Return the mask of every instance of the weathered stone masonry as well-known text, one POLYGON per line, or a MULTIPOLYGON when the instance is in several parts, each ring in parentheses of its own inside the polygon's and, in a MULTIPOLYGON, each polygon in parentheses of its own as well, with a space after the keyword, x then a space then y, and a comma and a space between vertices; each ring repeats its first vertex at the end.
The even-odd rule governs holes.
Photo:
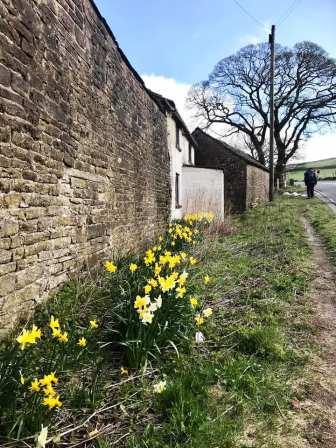
POLYGON ((84 265, 94 263, 111 254, 118 255, 137 250, 164 228, 169 216, 169 164, 165 118, 119 48, 111 32, 90 0, 0 0, 0 290, 0 331, 9 326, 21 314, 67 279, 70 272, 77 271, 84 265))

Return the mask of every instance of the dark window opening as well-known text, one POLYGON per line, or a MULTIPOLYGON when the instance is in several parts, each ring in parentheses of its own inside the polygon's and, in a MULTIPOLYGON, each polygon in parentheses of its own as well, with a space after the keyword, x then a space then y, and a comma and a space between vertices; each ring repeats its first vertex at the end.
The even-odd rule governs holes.
POLYGON ((180 129, 178 125, 177 124, 176 122, 176 147, 178 150, 182 150, 180 148, 180 129))
POLYGON ((180 201, 180 174, 176 173, 175 180, 175 208, 181 208, 180 201))
POLYGON ((193 164, 192 157, 192 146, 189 142, 189 149, 188 156, 189 162, 187 162, 191 165, 193 164))

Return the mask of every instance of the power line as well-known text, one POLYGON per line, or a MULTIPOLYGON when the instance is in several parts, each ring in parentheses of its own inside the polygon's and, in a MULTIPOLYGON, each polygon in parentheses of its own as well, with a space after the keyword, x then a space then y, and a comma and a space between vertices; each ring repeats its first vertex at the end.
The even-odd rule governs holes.
POLYGON ((296 7, 301 1, 302 0, 294 0, 289 7, 285 12, 283 18, 278 22, 278 26, 285 22, 292 13, 296 7))
POLYGON ((255 22, 263 27, 265 25, 260 21, 247 10, 238 0, 233 0, 240 9, 255 22))

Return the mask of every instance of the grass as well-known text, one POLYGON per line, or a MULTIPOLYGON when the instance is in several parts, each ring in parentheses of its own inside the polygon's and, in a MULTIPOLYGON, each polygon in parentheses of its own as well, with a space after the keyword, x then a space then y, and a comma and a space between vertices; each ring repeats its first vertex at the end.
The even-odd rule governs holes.
MULTIPOLYGON (((101 324, 94 337, 88 334, 89 346, 77 360, 64 367, 66 375, 60 394, 67 397, 67 403, 47 420, 34 421, 35 426, 23 427, 21 433, 17 433, 19 422, 4 441, 3 446, 34 446, 33 438, 20 443, 18 435, 37 432, 42 421, 49 424, 49 432, 60 439, 64 446, 83 446, 101 448, 116 445, 126 448, 165 448, 192 447, 213 448, 281 447, 281 433, 287 430, 287 413, 295 396, 292 386, 301 374, 311 350, 310 335, 315 331, 311 321, 311 307, 304 294, 310 283, 309 253, 300 219, 299 199, 282 199, 270 205, 252 210, 230 225, 203 229, 191 251, 199 263, 189 267, 188 293, 170 313, 168 326, 163 315, 155 328, 155 335, 139 333, 151 329, 136 326, 138 317, 130 307, 130 298, 142 289, 149 272, 141 271, 133 280, 126 268, 120 267, 118 277, 105 276, 69 283, 52 301, 37 312, 35 322, 41 325, 53 314, 67 324, 67 330, 75 332, 76 341, 86 330, 88 319, 97 318, 101 324), (211 306, 214 315, 197 328, 193 322, 194 313, 211 306), (192 295, 199 300, 199 309, 193 311, 183 303, 192 295), (166 386, 162 393, 153 393, 153 386, 163 380, 166 386), (201 332, 206 341, 201 343, 196 341, 196 332, 201 332), (128 373, 121 374, 120 366, 128 367, 128 373), (207 285, 204 280, 206 274, 211 278, 207 285)), ((12 375, 2 375, 13 379, 6 391, 8 399, 15 397, 14 415, 20 417, 19 406, 25 398, 17 369, 22 362, 27 362, 27 369, 36 364, 21 360, 12 364, 12 375)), ((0 352, 5 366, 10 343, 0 352)), ((15 417, 9 419, 2 418, 1 424, 4 429, 9 420, 15 425, 15 417)), ((133 257, 119 264, 127 266, 131 261, 139 263, 139 258, 133 257)))
POLYGON ((302 209, 305 215, 309 220, 318 234, 322 239, 330 255, 330 257, 334 264, 336 264, 336 215, 330 208, 327 204, 318 199, 315 199, 312 201, 302 203, 302 209))

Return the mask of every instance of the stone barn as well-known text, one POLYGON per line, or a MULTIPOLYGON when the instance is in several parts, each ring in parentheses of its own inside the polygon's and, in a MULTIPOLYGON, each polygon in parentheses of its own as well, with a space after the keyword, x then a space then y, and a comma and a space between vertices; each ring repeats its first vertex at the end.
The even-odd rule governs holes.
POLYGON ((244 152, 220 140, 214 138, 197 127, 192 134, 197 144, 195 148, 195 165, 210 168, 219 168, 223 170, 225 179, 224 193, 225 209, 234 213, 239 213, 256 204, 268 201, 269 187, 269 170, 255 159, 244 152))

